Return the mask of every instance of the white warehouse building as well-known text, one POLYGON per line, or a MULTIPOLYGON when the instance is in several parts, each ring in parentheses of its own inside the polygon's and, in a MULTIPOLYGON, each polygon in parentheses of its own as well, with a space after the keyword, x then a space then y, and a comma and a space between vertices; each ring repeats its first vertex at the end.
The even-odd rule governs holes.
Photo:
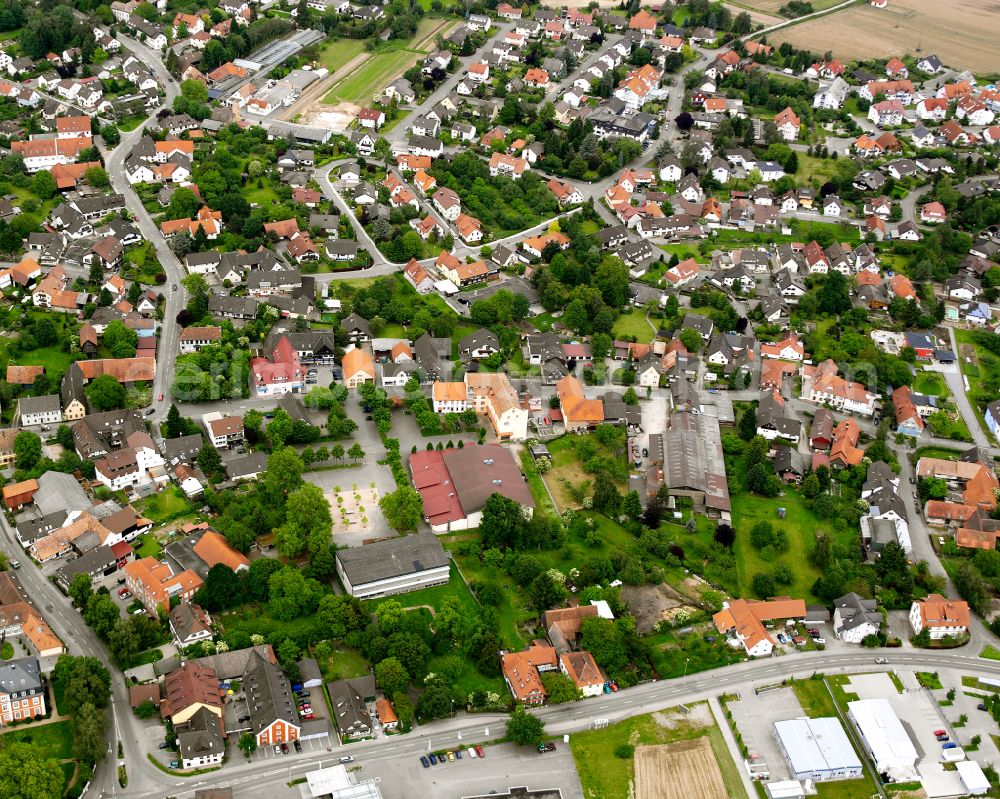
POLYGON ((897 781, 909 781, 918 778, 915 766, 918 759, 918 754, 910 738, 888 700, 884 697, 848 702, 848 716, 859 732, 864 746, 874 762, 879 773, 887 773, 897 781))
POLYGON ((790 767, 793 778, 799 780, 825 781, 857 778, 862 775, 862 764, 839 720, 833 717, 813 718, 804 717, 774 722, 775 737, 790 767))

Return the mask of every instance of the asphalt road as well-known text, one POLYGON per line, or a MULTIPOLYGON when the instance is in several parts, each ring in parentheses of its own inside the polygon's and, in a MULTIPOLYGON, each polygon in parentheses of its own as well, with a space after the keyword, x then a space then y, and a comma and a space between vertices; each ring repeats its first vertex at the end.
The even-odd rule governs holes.
MULTIPOLYGON (((163 289, 166 303, 161 329, 151 406, 156 410, 151 419, 158 420, 165 416, 170 404, 169 392, 179 347, 179 327, 176 321, 177 312, 187 303, 187 293, 181 282, 186 272, 137 196, 132 190, 124 169, 124 162, 159 109, 154 109, 147 121, 129 133, 124 133, 118 146, 105 157, 106 168, 114 190, 122 194, 144 239, 152 244, 167 276, 163 289)), ((171 107, 173 100, 179 93, 179 85, 166 69, 158 52, 135 40, 123 36, 125 46, 150 66, 165 92, 163 107, 171 107)))

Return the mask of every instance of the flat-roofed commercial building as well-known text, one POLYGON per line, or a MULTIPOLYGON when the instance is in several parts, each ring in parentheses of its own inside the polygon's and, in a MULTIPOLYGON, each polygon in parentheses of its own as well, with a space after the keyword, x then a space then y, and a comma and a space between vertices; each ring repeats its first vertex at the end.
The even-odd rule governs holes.
POLYGON ((775 722, 774 726, 775 736, 796 780, 824 781, 856 778, 862 775, 862 764, 838 719, 831 717, 816 718, 798 718, 775 722))
POLYGON ((864 746, 871 757, 880 773, 888 773, 897 781, 905 781, 918 778, 915 766, 918 759, 918 754, 910 738, 888 700, 883 697, 856 701, 848 703, 848 716, 859 732, 864 746))

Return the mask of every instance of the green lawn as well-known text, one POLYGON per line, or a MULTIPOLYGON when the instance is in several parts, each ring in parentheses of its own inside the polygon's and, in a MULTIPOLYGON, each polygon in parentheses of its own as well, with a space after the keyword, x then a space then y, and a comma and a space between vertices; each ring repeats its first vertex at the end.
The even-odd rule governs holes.
POLYGON ((633 309, 629 313, 621 315, 615 322, 612 333, 615 339, 628 338, 643 343, 648 343, 652 341, 655 332, 646 319, 644 309, 633 309))
POLYGON ((360 677, 369 673, 370 664, 361 653, 345 645, 340 645, 333 653, 325 664, 320 664, 324 675, 324 679, 330 681, 340 679, 346 679, 360 677))
POLYGON ((723 777, 728 795, 734 799, 746 797, 746 792, 719 728, 713 724, 707 727, 681 719, 668 726, 661 725, 653 715, 643 715, 626 719, 603 729, 581 732, 570 736, 570 746, 583 788, 585 797, 626 797, 634 794, 634 758, 623 759, 614 756, 615 749, 623 744, 640 745, 665 744, 708 736, 723 777))
POLYGON ((1000 660, 1000 650, 991 645, 986 645, 980 653, 978 657, 992 660, 1000 660))
POLYGON ((520 452, 521 465, 537 509, 542 509, 555 516, 556 511, 530 453, 525 449, 520 452))
POLYGON ((163 548, 160 542, 151 531, 142 535, 139 540, 141 543, 136 548, 136 556, 139 558, 149 557, 158 558, 162 552, 163 548))
POLYGON ((363 65, 336 84, 322 101, 327 104, 336 104, 340 102, 347 102, 364 105, 371 101, 377 95, 392 81, 420 59, 422 54, 415 51, 403 50, 396 50, 377 53, 367 60, 363 65))
POLYGON ((809 556, 813 548, 816 533, 825 532, 839 545, 853 546, 857 531, 838 528, 815 516, 795 489, 788 486, 785 496, 773 499, 742 493, 731 494, 733 520, 737 535, 734 547, 742 596, 749 596, 751 580, 756 572, 771 571, 780 561, 789 566, 794 578, 792 585, 779 587, 782 595, 804 598, 808 601, 816 601, 811 589, 820 571, 811 562, 809 556), (749 533, 752 527, 762 521, 770 522, 775 530, 784 530, 788 543, 788 550, 776 560, 751 546, 749 533), (786 508, 786 519, 778 519, 778 507, 786 508))
POLYGON ((9 641, 4 641, 0 649, 0 659, 9 660, 14 657, 14 651, 12 643, 9 641))
POLYGON ((815 180, 822 182, 828 181, 836 176, 836 162, 829 159, 818 158, 799 151, 798 155, 798 168, 795 174, 797 183, 809 183, 815 180))
POLYGON ((918 373, 912 387, 917 393, 927 394, 937 396, 948 396, 948 390, 940 374, 936 372, 926 371, 918 373))
POLYGON ((318 55, 318 59, 322 66, 326 67, 332 74, 359 55, 365 52, 366 47, 365 40, 359 39, 337 39, 327 41, 318 55))
POLYGON ((48 758, 53 758, 61 760, 72 758, 72 734, 69 721, 59 721, 26 729, 11 731, 0 736, 0 742, 4 743, 19 742, 30 743, 39 748, 39 757, 43 759, 48 758))
POLYGON ((943 687, 939 676, 936 672, 921 672, 915 672, 915 676, 920 686, 930 690, 940 689, 943 687))
POLYGON ((396 596, 363 602, 366 610, 373 612, 382 603, 388 601, 397 601, 406 608, 415 608, 423 606, 430 606, 436 611, 440 608, 445 599, 455 595, 469 612, 477 615, 480 607, 453 565, 451 569, 451 578, 448 584, 423 589, 396 596))
POLYGON ((175 485, 171 485, 158 493, 138 503, 137 508, 145 516, 158 524, 162 524, 191 512, 193 507, 180 488, 175 485))

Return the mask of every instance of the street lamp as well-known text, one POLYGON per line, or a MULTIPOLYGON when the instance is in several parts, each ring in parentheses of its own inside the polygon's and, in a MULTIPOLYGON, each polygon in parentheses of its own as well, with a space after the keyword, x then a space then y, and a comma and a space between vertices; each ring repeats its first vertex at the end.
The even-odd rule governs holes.
POLYGON ((691 658, 686 658, 685 663, 684 673, 682 679, 686 678, 686 674, 688 667, 690 659, 691 658))

